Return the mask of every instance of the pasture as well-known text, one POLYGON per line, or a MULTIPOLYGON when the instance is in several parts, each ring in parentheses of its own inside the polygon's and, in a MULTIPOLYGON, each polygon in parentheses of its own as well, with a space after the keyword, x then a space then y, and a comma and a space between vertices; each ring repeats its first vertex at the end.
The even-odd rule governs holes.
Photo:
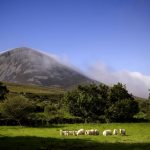
POLYGON ((22 93, 20 92, 24 93, 28 93, 39 94, 57 94, 55 93, 59 94, 63 94, 64 92, 64 90, 60 88, 54 87, 41 87, 43 86, 39 87, 41 86, 32 85, 18 84, 14 83, 4 82, 4 83, 7 87, 11 94, 12 93, 22 93))
POLYGON ((89 149, 96 150, 149 150, 150 148, 150 123, 112 123, 110 124, 67 124, 53 125, 49 127, 31 127, 9 126, 0 126, 0 150, 56 150, 72 150, 70 149, 76 150, 80 149, 85 150, 89 149), (96 136, 92 135, 68 136, 60 136, 59 131, 61 130, 59 129, 66 130, 77 130, 82 128, 85 129, 93 129, 91 128, 97 129, 100 131, 100 135, 96 136), (125 128, 126 130, 127 135, 126 136, 116 135, 106 136, 106 137, 102 135, 103 130, 108 129, 109 129, 113 130, 114 128, 118 129, 121 128, 125 128))

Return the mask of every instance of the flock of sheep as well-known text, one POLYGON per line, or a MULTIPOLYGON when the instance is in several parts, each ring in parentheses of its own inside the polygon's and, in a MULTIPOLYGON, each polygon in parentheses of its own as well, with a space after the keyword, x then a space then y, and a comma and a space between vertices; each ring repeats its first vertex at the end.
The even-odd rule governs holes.
MULTIPOLYGON (((88 130, 80 129, 75 131, 73 130, 60 130, 60 135, 68 136, 71 135, 79 136, 80 135, 99 135, 100 133, 98 129, 92 129, 88 130)), ((113 135, 111 134, 115 135, 119 135, 118 134, 122 135, 126 135, 126 130, 125 129, 121 129, 117 130, 119 129, 114 129, 112 133, 112 130, 104 130, 103 133, 104 136, 113 135)))

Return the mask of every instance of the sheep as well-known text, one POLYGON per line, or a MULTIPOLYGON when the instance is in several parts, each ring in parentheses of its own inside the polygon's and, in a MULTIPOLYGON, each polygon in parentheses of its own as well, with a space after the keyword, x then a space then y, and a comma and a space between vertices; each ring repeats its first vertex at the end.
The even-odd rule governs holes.
POLYGON ((60 135, 68 136, 71 135, 77 135, 77 131, 72 131, 74 130, 70 131, 64 130, 60 130, 60 135))
POLYGON ((85 130, 85 134, 88 135, 99 135, 99 131, 96 129, 92 129, 90 130, 85 130))
POLYGON ((126 135, 126 130, 124 129, 119 129, 120 134, 122 135, 126 135))
POLYGON ((61 135, 68 136, 69 135, 68 131, 62 130, 60 130, 60 135, 63 136, 61 135))
POLYGON ((95 129, 95 135, 99 135, 99 130, 97 129, 95 129))
POLYGON ((90 129, 92 130, 85 130, 85 134, 88 135, 93 135, 94 131, 94 129, 90 129))
POLYGON ((75 135, 74 132, 76 131, 68 131, 68 135, 75 135))
POLYGON ((85 134, 85 130, 83 129, 79 129, 77 132, 77 136, 80 135, 84 135, 85 134))
POLYGON ((79 131, 74 131, 74 135, 77 136, 77 132, 79 131))
POLYGON ((84 134, 89 135, 99 135, 99 130, 97 129, 83 130, 85 129, 80 129, 76 131, 72 130, 60 130, 60 135, 63 136, 61 135, 65 136, 74 135, 76 136, 81 135, 86 135, 84 134))
POLYGON ((112 131, 110 130, 104 130, 103 133, 104 136, 112 135, 112 131))
POLYGON ((118 130, 116 129, 113 130, 113 135, 117 135, 118 134, 118 130))
POLYGON ((62 130, 60 130, 60 135, 64 135, 64 131, 62 130))
POLYGON ((90 129, 92 130, 89 130, 89 135, 94 135, 95 134, 95 130, 94 129, 90 129))
POLYGON ((89 135, 89 131, 91 130, 85 130, 85 135, 89 135))

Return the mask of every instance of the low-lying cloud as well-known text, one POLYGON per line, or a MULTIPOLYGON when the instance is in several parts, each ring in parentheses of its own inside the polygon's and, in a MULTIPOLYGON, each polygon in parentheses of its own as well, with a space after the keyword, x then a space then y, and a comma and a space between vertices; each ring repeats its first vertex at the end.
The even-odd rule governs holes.
POLYGON ((126 70, 118 71, 114 71, 113 68, 112 68, 108 66, 103 63, 99 62, 92 65, 87 66, 87 71, 85 72, 81 71, 80 68, 75 67, 75 65, 72 65, 67 55, 63 55, 59 56, 54 54, 46 54, 52 57, 59 62, 81 73, 90 77, 91 78, 109 85, 112 85, 117 83, 120 82, 124 84, 126 84, 127 90, 134 95, 139 97, 148 98, 150 86, 150 76, 145 75, 139 72, 133 72, 126 70))
MULTIPOLYGON (((113 68, 110 67, 100 62, 98 62, 92 65, 86 66, 88 67, 84 69, 86 70, 85 72, 81 71, 81 69, 72 64, 67 56, 68 55, 63 55, 59 56, 54 54, 48 53, 43 52, 39 50, 36 50, 43 53, 51 57, 61 64, 65 65, 91 78, 109 85, 117 84, 115 83, 120 82, 122 83, 127 85, 126 86, 129 92, 136 96, 142 97, 144 98, 148 98, 150 86, 150 76, 142 74, 143 73, 137 72, 133 72, 126 70, 118 71, 114 71, 113 68)), ((45 65, 49 65, 50 64, 46 62, 46 59, 43 59, 45 65)), ((0 54, 1 54, 7 51, 2 51, 4 52, 0 52, 0 54)))
POLYGON ((150 76, 142 74, 143 73, 137 72, 133 72, 126 70, 116 71, 112 68, 104 64, 99 62, 88 66, 87 72, 84 72, 82 71, 78 68, 71 64, 68 57, 64 57, 64 56, 59 57, 56 55, 52 55, 51 53, 51 56, 61 63, 68 66, 69 67, 74 69, 79 72, 88 76, 91 78, 109 85, 112 85, 117 83, 120 82, 127 85, 126 86, 126 87, 129 92, 136 96, 144 98, 148 98, 149 94, 150 84, 150 76))
POLYGON ((97 63, 92 65, 88 68, 88 72, 87 70, 89 76, 94 79, 109 85, 116 84, 118 82, 122 82, 120 83, 126 84, 126 86, 129 92, 136 96, 142 97, 144 98, 148 98, 149 91, 148 91, 150 88, 150 76, 145 75, 139 72, 133 72, 126 70, 119 71, 115 71, 111 68, 110 68, 106 65, 102 63, 97 63))

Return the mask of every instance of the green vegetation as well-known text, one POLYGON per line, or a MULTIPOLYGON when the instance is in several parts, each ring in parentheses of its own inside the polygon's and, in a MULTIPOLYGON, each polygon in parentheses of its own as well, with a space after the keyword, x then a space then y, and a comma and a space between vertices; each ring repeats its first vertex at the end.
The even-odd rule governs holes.
POLYGON ((65 101, 69 111, 72 115, 78 116, 82 118, 86 121, 88 121, 87 120, 91 122, 95 121, 106 122, 129 122, 133 120, 133 116, 139 111, 138 104, 134 99, 132 95, 128 93, 125 86, 120 83, 119 83, 111 87, 111 88, 105 85, 101 84, 98 86, 94 84, 87 85, 81 86, 80 84, 77 89, 67 92, 64 97, 64 101, 65 101))
POLYGON ((101 149, 102 150, 109 150, 107 149, 116 150, 149 150, 150 144, 150 133, 149 135, 150 128, 150 124, 148 123, 112 123, 110 124, 67 124, 55 125, 45 128, 22 127, 16 126, 0 126, 0 149, 11 150, 51 150, 67 150, 71 149, 76 150, 81 148, 84 150, 90 149, 97 150, 101 149), (99 130, 100 131, 100 135, 96 136, 85 135, 79 136, 60 136, 59 131, 60 129, 69 130, 77 130, 82 128, 87 129, 95 128, 99 130), (105 137, 102 135, 102 131, 106 129, 111 129, 113 130, 115 128, 125 128, 128 135, 124 136, 119 135, 115 136, 109 136, 105 137))
POLYGON ((2 92, 0 93, 2 97, 0 103, 0 125, 16 125, 21 124, 27 126, 0 126, 0 149, 5 150, 17 150, 67 150, 73 149, 74 150, 81 149, 86 150, 90 149, 97 150, 109 150, 107 149, 116 150, 149 150, 150 144, 150 123, 113 123, 101 124, 98 122, 123 122, 146 121, 150 120, 150 101, 148 100, 135 99, 132 95, 128 93, 125 86, 119 83, 111 87, 102 84, 98 85, 93 84, 87 85, 81 85, 74 89, 66 92, 64 90, 57 88, 40 87, 34 86, 20 85, 9 83, 1 83, 0 88, 2 92), (59 131, 61 130, 77 130, 82 128, 85 129, 98 129, 100 132, 100 136, 81 135, 83 136, 60 136, 59 131), (127 132, 127 136, 120 136, 122 135, 103 137, 102 130, 109 129, 113 130, 114 128, 118 129, 121 128, 125 128, 127 132), (92 122, 88 124, 83 122, 92 122), (65 124, 67 123, 74 123, 72 124, 65 124))
POLYGON ((148 100, 136 100, 126 89, 125 85, 119 83, 111 87, 102 84, 98 85, 93 84, 81 85, 69 91, 65 91, 61 89, 57 88, 39 87, 35 86, 19 85, 11 83, 5 83, 0 86, 3 92, 3 99, 0 103, 0 125, 15 125, 20 124, 30 126, 48 126, 53 123, 72 123, 95 122, 103 122, 101 123, 110 122, 125 122, 146 121, 150 120, 150 104, 148 100))
POLYGON ((7 87, 10 92, 15 93, 27 93, 42 94, 57 94, 55 93, 59 94, 63 94, 64 92, 64 90, 60 88, 54 87, 43 87, 32 85, 17 84, 13 83, 4 82, 4 83, 7 87))
POLYGON ((7 88, 4 84, 0 82, 0 100, 4 100, 7 93, 9 92, 7 88))
POLYGON ((139 105, 139 109, 140 109, 139 113, 135 115, 135 119, 136 118, 143 120, 150 120, 150 99, 146 100, 141 99, 137 99, 139 105))
POLYGON ((10 98, 10 97, 5 100, 1 105, 1 111, 2 115, 6 117, 7 118, 16 120, 19 124, 20 125, 21 125, 20 121, 25 118, 32 112, 33 112, 33 109, 34 107, 31 101, 30 101, 26 98, 22 96, 14 96, 16 97, 11 98, 13 97, 10 98))
POLYGON ((84 122, 78 117, 73 116, 68 112, 67 112, 61 99, 62 99, 64 92, 64 90, 57 88, 50 87, 46 87, 30 86, 11 83, 4 83, 9 91, 9 93, 6 93, 5 96, 7 99, 1 102, 0 105, 0 125, 15 125, 22 124, 32 126, 43 126, 48 125, 52 123, 65 123, 84 122), (32 105, 28 105, 28 108, 24 109, 12 109, 17 105, 19 107, 24 105, 24 101, 18 99, 22 98, 20 99, 26 99, 28 102, 28 104, 32 104, 33 108, 33 112, 31 113, 27 113, 26 110, 30 110, 30 106, 32 105), (20 121, 19 122, 17 118, 20 113, 13 113, 16 111, 20 111, 25 112, 24 117, 20 117, 20 121), (11 112, 9 107, 10 108, 12 108, 11 112), (9 103, 10 105, 8 105, 8 101, 9 103))

